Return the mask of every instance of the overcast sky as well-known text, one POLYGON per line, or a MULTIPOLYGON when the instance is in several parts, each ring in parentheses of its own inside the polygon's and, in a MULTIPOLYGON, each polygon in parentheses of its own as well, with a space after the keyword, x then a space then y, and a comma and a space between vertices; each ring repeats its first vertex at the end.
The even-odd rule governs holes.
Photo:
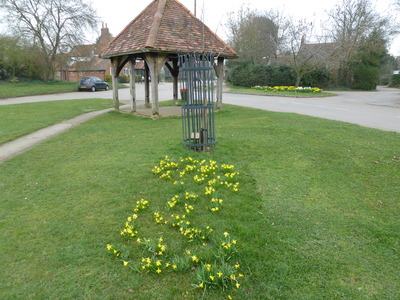
MULTIPOLYGON (((205 24, 222 38, 226 40, 226 34, 225 25, 227 21, 227 17, 230 12, 237 12, 242 5, 247 5, 253 10, 266 11, 273 9, 283 12, 285 15, 300 19, 305 18, 317 25, 327 19, 326 12, 333 8, 337 4, 341 3, 343 0, 277 0, 273 1, 263 0, 197 0, 197 17, 204 21, 205 24)), ((115 36, 121 32, 136 16, 152 2, 152 0, 92 0, 93 7, 97 10, 102 22, 107 23, 111 33, 115 36)), ((395 11, 392 4, 395 0, 370 0, 377 11, 384 15, 387 15, 395 11)), ((390 51, 392 55, 400 56, 400 35, 391 44, 390 51)), ((194 0, 180 0, 181 3, 194 13, 194 0)), ((93 33, 93 42, 100 31, 101 23, 97 31, 93 33)), ((3 16, 0 11, 0 18, 3 16)), ((397 13, 400 18, 400 11, 397 13)), ((0 32, 3 31, 1 27, 0 32)))
MULTIPOLYGON (((273 1, 261 0, 197 0, 197 17, 201 19, 210 29, 217 33, 221 38, 226 39, 226 31, 225 26, 227 19, 228 13, 238 11, 242 5, 248 5, 252 10, 267 11, 271 9, 277 9, 287 15, 297 18, 305 18, 318 24, 327 19, 326 12, 343 1, 341 0, 277 0, 273 1)), ((118 34, 144 9, 153 1, 151 0, 111 0, 95 0, 91 3, 97 11, 103 22, 107 24, 110 31, 115 37, 118 34)), ((392 4, 394 0, 371 0, 377 11, 385 15, 394 11, 392 4)), ((392 43, 390 50, 392 55, 400 55, 400 38, 396 38, 392 43)), ((181 3, 194 13, 194 0, 180 0, 181 3)))

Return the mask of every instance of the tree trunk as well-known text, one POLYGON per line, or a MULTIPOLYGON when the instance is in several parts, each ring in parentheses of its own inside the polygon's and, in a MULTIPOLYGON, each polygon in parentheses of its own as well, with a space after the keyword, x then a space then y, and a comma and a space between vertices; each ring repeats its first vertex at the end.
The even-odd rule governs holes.
POLYGON ((299 87, 301 79, 302 79, 302 75, 298 73, 296 73, 296 82, 295 86, 298 87, 299 87))

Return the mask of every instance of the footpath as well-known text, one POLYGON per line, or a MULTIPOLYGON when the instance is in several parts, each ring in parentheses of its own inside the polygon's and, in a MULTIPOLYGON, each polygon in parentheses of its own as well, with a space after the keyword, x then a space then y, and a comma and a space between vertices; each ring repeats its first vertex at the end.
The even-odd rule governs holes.
MULTIPOLYGON (((112 108, 86 113, 73 118, 72 119, 63 121, 57 124, 52 125, 29 134, 7 143, 0 145, 0 163, 32 148, 42 142, 58 135, 97 116, 102 115, 114 109, 112 108)), ((176 106, 170 107, 160 107, 160 116, 175 116, 181 114, 181 108, 176 106)), ((151 116, 152 112, 150 108, 145 108, 143 103, 140 102, 140 105, 138 105, 136 115, 151 116)), ((123 105, 119 108, 123 111, 129 110, 130 105, 123 105)))
POLYGON ((112 110, 112 108, 102 110, 90 112, 62 122, 42 129, 7 143, 0 145, 0 163, 1 163, 8 159, 26 151, 30 149, 36 145, 44 141, 60 134, 99 115, 106 113, 112 110))

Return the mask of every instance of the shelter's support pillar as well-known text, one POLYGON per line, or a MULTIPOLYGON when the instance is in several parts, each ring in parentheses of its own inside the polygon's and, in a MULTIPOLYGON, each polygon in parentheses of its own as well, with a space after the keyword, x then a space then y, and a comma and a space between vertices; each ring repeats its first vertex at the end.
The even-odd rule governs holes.
POLYGON ((146 60, 145 62, 144 76, 145 78, 145 107, 150 107, 150 96, 149 79, 149 65, 148 67, 146 60))
POLYGON ((224 72, 224 58, 220 57, 219 57, 218 58, 216 69, 217 81, 216 104, 218 110, 222 108, 222 94, 223 90, 224 72))
POLYGON ((118 85, 118 63, 119 63, 118 59, 113 57, 112 59, 111 57, 111 64, 112 76, 113 94, 113 106, 115 109, 119 109, 119 104, 118 85))
POLYGON ((167 55, 163 54, 151 53, 146 53, 145 55, 145 59, 149 67, 151 78, 151 90, 152 96, 151 94, 152 102, 152 113, 153 115, 157 115, 159 114, 158 97, 158 88, 159 74, 161 70, 161 69, 166 62, 168 58, 167 55))
POLYGON ((175 58, 172 62, 172 67, 169 63, 165 63, 168 68, 173 78, 173 95, 174 105, 178 105, 178 83, 179 69, 178 62, 175 58))
POLYGON ((129 60, 130 74, 130 112, 132 113, 136 112, 136 86, 135 88, 136 75, 135 71, 136 59, 135 57, 131 57, 129 60))

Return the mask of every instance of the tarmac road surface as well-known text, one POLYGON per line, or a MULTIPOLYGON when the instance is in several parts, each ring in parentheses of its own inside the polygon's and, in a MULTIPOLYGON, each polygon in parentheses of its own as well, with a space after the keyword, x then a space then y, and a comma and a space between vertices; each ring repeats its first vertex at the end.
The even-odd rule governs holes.
MULTIPOLYGON (((356 124, 367 127, 389 131, 400 132, 400 89, 382 87, 378 87, 377 91, 347 91, 333 92, 337 96, 318 98, 305 98, 251 95, 236 94, 230 93, 225 91, 223 95, 223 103, 231 104, 261 109, 270 111, 294 113, 340 121, 356 124)), ((99 91, 94 93, 90 92, 76 92, 59 94, 12 98, 0 100, 0 105, 45 101, 52 101, 72 99, 99 98, 112 98, 112 91, 99 91)), ((159 95, 160 101, 172 99, 172 83, 160 83, 159 88, 159 95)), ((136 97, 138 106, 144 103, 144 84, 136 84, 136 97)), ((119 89, 119 99, 124 104, 128 104, 129 100, 129 89, 119 89)))

